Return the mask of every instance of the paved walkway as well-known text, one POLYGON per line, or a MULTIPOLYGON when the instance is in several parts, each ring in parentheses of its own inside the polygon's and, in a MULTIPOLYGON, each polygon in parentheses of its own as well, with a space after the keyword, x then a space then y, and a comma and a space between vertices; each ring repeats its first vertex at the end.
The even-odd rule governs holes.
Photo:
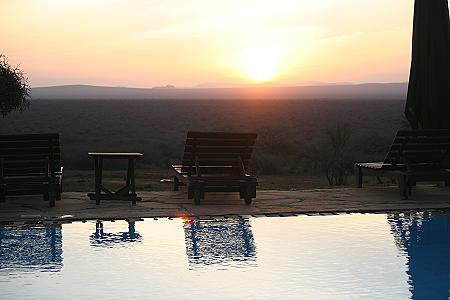
POLYGON ((406 200, 402 199, 396 187, 365 188, 363 189, 349 188, 291 191, 258 191, 258 198, 250 205, 245 205, 243 200, 238 199, 237 194, 212 193, 198 206, 192 204, 185 191, 173 192, 141 192, 142 201, 133 206, 127 201, 103 201, 97 206, 94 201, 89 200, 85 193, 70 192, 64 193, 62 201, 58 201, 55 208, 48 207, 48 203, 43 201, 41 197, 8 198, 6 203, 0 203, 0 223, 6 223, 10 222, 61 221, 65 220, 69 221, 95 219, 123 219, 165 217, 184 217, 235 216, 247 217, 256 215, 283 216, 301 214, 334 213, 378 213, 408 211, 419 211, 450 210, 450 188, 440 188, 429 186, 421 186, 415 188, 410 199, 406 200))

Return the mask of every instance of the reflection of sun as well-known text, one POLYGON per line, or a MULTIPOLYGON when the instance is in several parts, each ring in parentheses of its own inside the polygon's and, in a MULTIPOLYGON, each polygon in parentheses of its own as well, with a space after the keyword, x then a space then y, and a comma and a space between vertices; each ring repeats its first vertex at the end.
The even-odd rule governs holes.
POLYGON ((242 59, 242 65, 247 74, 250 79, 261 82, 270 80, 274 77, 276 69, 279 63, 279 53, 275 48, 271 47, 264 47, 259 47, 247 48, 242 51, 241 61, 242 59))
POLYGON ((190 215, 184 214, 179 214, 175 216, 181 218, 184 224, 191 224, 195 221, 190 217, 188 216, 190 215))

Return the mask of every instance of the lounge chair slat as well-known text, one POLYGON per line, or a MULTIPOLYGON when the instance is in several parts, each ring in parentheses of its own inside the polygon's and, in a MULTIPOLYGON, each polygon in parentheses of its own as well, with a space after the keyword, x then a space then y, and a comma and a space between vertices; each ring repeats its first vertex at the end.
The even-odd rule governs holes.
POLYGON ((197 157, 205 159, 219 159, 223 158, 228 159, 235 159, 240 156, 243 159, 247 159, 247 160, 251 158, 251 153, 234 153, 236 152, 228 153, 203 153, 189 152, 185 152, 183 158, 184 160, 188 160, 193 159, 197 157))
POLYGON ((397 133, 397 137, 402 137, 400 136, 407 137, 430 137, 449 136, 450 138, 450 131, 447 129, 428 129, 424 130, 399 130, 397 133))
POLYGON ((7 135, 0 135, 0 141, 40 141, 51 140, 56 139, 54 140, 59 140, 59 134, 57 133, 52 133, 48 134, 27 134, 7 135))
POLYGON ((185 145, 192 145, 195 143, 196 146, 207 146, 212 147, 216 146, 223 147, 241 147, 243 144, 247 146, 253 146, 255 141, 254 139, 187 139, 185 145))
POLYGON ((243 133, 221 132, 201 132, 190 131, 187 135, 187 139, 194 138, 215 139, 251 139, 255 140, 257 136, 257 134, 253 133, 243 133))
POLYGON ((232 153, 250 153, 254 150, 252 146, 219 146, 221 145, 213 146, 209 146, 205 145, 201 146, 197 146, 191 145, 186 145, 185 148, 185 152, 207 153, 225 153, 223 154, 232 153))
POLYGON ((429 144, 424 141, 420 142, 409 142, 406 144, 397 143, 399 144, 393 144, 390 151, 415 150, 419 151, 428 150, 433 150, 440 151, 448 149, 450 149, 450 143, 446 142, 442 143, 435 142, 429 143, 429 144))
MULTIPOLYGON (((36 155, 41 154, 48 155, 49 149, 49 147, 28 147, 26 148, 0 148, 0 156, 4 157, 7 156, 20 156, 25 157, 28 155, 36 155)), ((56 147, 52 150, 56 151, 60 151, 59 147, 56 147)))
MULTIPOLYGON (((198 158, 197 161, 198 162, 200 166, 235 166, 239 163, 236 158, 198 158)), ((182 165, 190 166, 192 161, 193 160, 184 160, 182 165)), ((247 165, 249 162, 249 160, 243 160, 244 164, 247 165)))

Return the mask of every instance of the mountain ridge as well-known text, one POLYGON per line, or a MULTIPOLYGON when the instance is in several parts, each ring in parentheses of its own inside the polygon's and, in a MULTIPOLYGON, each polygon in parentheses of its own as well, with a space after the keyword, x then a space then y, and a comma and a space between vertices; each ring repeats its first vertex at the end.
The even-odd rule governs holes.
POLYGON ((41 87, 32 88, 31 93, 32 99, 148 99, 207 99, 211 100, 228 99, 232 100, 243 99, 359 99, 405 99, 407 91, 407 82, 395 82, 392 83, 337 84, 294 86, 283 86, 279 87, 271 86, 218 87, 210 88, 178 88, 172 85, 168 85, 160 87, 146 88, 116 87, 111 86, 79 85, 68 85, 41 87))

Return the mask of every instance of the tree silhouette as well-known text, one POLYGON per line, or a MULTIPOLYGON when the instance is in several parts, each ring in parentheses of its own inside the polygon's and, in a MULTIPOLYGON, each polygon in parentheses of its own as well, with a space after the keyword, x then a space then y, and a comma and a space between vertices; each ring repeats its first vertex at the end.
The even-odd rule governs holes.
POLYGON ((0 54, 0 112, 3 118, 9 113, 15 110, 22 110, 30 104, 29 95, 30 97, 30 86, 27 79, 22 71, 16 66, 11 66, 8 62, 5 56, 0 54))
POLYGON ((337 123, 334 127, 329 127, 326 131, 325 138, 317 145, 313 145, 308 152, 308 156, 314 164, 314 168, 320 169, 325 175, 330 186, 341 186, 346 184, 347 176, 352 172, 354 159, 353 156, 352 131, 350 127, 346 124, 337 123))

